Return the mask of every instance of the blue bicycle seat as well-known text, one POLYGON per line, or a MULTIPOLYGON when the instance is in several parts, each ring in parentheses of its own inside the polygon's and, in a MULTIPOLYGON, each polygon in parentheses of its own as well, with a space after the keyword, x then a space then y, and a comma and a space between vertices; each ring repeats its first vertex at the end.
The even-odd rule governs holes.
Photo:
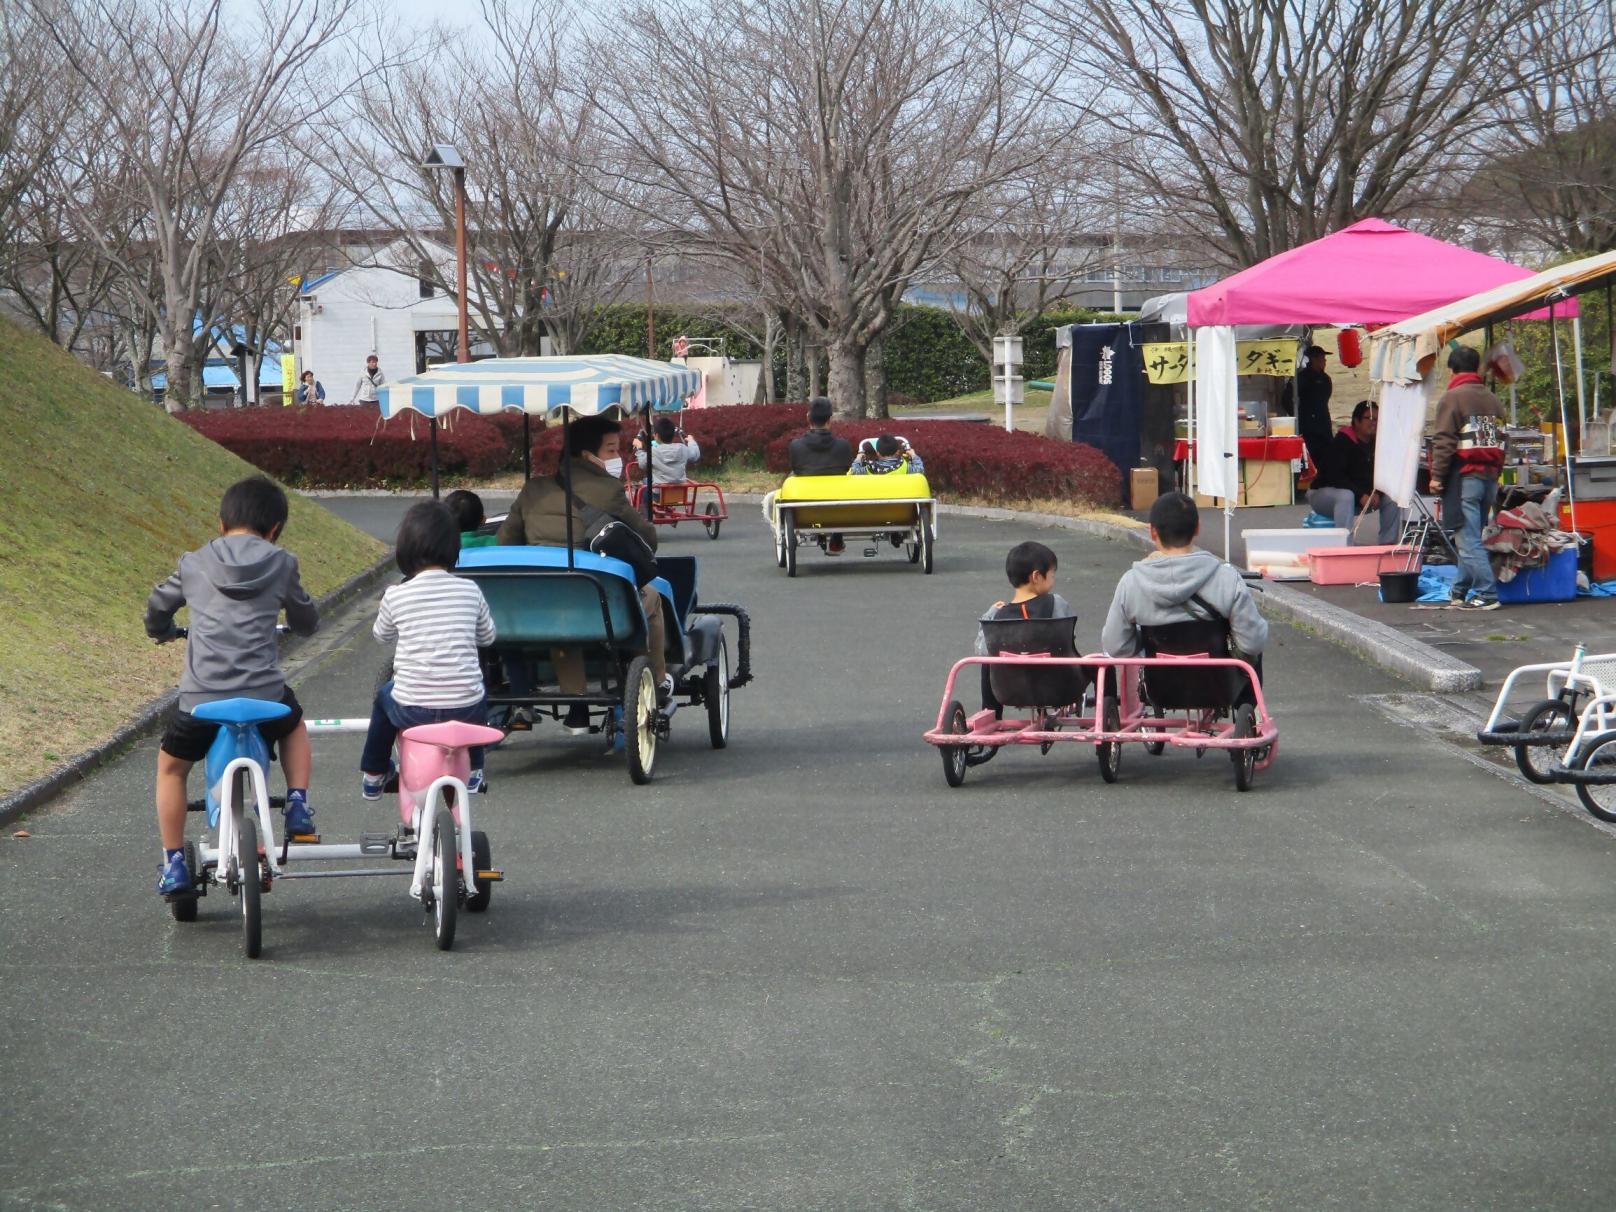
POLYGON ((198 705, 191 712, 192 717, 212 723, 236 725, 253 725, 281 718, 291 713, 291 708, 281 702, 249 698, 237 697, 198 705))

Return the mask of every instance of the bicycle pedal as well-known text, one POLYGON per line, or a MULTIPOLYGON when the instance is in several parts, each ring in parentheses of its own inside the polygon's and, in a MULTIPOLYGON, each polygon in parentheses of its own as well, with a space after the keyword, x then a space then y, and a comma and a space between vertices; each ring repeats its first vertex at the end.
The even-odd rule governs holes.
POLYGON ((289 841, 299 844, 319 844, 321 839, 319 833, 303 833, 299 834, 289 834, 289 841))
POLYGON ((482 882, 494 883, 503 881, 503 872, 499 870, 479 870, 475 871, 475 877, 477 881, 482 882))
POLYGON ((873 546, 864 548, 862 553, 865 558, 875 558, 878 554, 878 548, 873 546))
POLYGON ((394 839, 394 835, 387 833, 361 833, 359 840, 359 845, 362 855, 385 855, 391 852, 394 839))

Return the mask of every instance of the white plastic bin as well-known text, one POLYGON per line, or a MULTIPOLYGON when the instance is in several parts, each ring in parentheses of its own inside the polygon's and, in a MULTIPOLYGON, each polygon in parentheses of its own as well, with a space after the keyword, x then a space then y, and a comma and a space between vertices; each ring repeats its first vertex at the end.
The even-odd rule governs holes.
POLYGON ((1256 552, 1272 557, 1289 553, 1302 558, 1310 548, 1347 547, 1350 531, 1345 528, 1331 527, 1325 528, 1254 529, 1244 531, 1245 564, 1248 568, 1253 565, 1256 552))

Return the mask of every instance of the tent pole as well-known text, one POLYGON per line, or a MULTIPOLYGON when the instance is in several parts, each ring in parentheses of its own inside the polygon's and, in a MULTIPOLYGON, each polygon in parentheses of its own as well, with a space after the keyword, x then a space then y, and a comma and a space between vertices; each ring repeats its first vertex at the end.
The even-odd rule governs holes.
POLYGON ((573 506, 572 473, 570 446, 570 407, 563 407, 563 448, 561 461, 564 479, 567 556, 569 570, 575 567, 573 544, 573 506))
POLYGON ((1559 344, 1555 309, 1552 301, 1549 306, 1551 333, 1551 343, 1553 347, 1560 421, 1562 432, 1566 434, 1566 440, 1562 440, 1562 457, 1566 474, 1566 497, 1569 508, 1571 530, 1576 533, 1576 505, 1567 427, 1566 399, 1563 378, 1563 364, 1559 344))
POLYGON ((1576 393, 1578 406, 1579 422, 1578 449, 1580 454, 1582 448, 1582 435, 1587 425, 1587 418, 1583 360, 1581 320, 1580 313, 1572 319, 1572 329, 1574 349, 1574 366, 1576 378, 1576 393))
POLYGON ((524 410, 523 417, 524 428, 523 439, 523 455, 524 483, 532 477, 531 454, 531 431, 530 427, 531 415, 524 410))
POLYGON ((645 500, 645 514, 648 522, 652 521, 653 509, 654 467, 654 453, 652 447, 652 432, 650 428, 651 408, 648 404, 642 420, 642 442, 647 460, 644 488, 645 500))
POLYGON ((431 472, 431 490, 433 499, 438 500, 440 494, 439 471, 438 432, 438 421, 435 414, 430 420, 431 472))
MULTIPOLYGON (((1193 499, 1196 487, 1196 444, 1198 437, 1196 421, 1195 377, 1193 333, 1186 325, 1187 373, 1187 418, 1188 456, 1186 460, 1185 489, 1193 499)), ((1073 434, 1075 439, 1075 418, 1073 434)))

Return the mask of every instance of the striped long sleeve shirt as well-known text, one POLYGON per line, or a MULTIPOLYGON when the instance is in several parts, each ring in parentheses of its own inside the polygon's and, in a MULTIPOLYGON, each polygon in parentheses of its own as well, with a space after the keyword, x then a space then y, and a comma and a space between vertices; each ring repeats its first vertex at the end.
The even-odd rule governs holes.
POLYGON ((393 699, 403 705, 438 708, 465 706, 477 702, 485 693, 476 649, 493 644, 496 632, 486 600, 477 584, 442 570, 427 570, 385 591, 373 630, 374 638, 383 643, 396 641, 393 699))

